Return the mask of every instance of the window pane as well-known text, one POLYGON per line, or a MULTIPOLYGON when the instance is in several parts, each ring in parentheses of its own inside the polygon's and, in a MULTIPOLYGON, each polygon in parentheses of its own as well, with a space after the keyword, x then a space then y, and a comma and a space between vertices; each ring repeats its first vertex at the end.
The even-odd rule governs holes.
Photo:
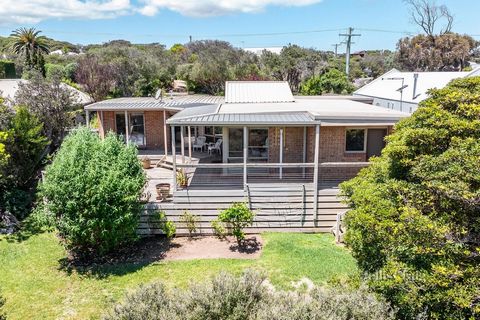
POLYGON ((259 160, 268 159, 268 129, 249 129, 249 137, 248 154, 250 159, 255 160, 259 160))
POLYGON ((144 119, 143 114, 131 114, 130 116, 129 131, 130 137, 129 135, 129 140, 137 145, 145 145, 144 124, 144 119))
POLYGON ((123 114, 117 113, 115 117, 116 117, 116 131, 117 135, 122 136, 124 140, 125 138, 125 115, 123 114))
POLYGON ((365 134, 365 130, 363 129, 350 129, 346 131, 346 151, 364 151, 365 134))
POLYGON ((243 157, 243 128, 230 128, 228 132, 229 132, 229 157, 243 157))

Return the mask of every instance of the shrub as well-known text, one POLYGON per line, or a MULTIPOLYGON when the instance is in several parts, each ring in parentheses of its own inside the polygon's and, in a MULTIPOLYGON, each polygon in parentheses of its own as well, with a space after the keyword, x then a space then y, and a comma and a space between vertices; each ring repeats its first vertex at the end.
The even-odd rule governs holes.
POLYGON ((0 320, 6 320, 6 316, 4 312, 3 313, 3 309, 5 302, 5 300, 1 295, 0 293, 0 320))
POLYGON ((480 111, 480 77, 455 80, 446 88, 430 91, 430 98, 424 101, 412 116, 398 123, 393 134, 388 137, 388 143, 381 156, 352 180, 342 185, 342 191, 352 209, 346 216, 347 231, 345 239, 361 269, 366 272, 371 287, 383 295, 399 309, 399 316, 403 319, 412 319, 420 315, 430 319, 472 319, 480 317, 480 262, 479 258, 480 238, 480 111))
POLYGON ((257 272, 248 270, 240 277, 235 277, 226 273, 222 273, 210 281, 190 286, 187 290, 176 289, 172 291, 167 290, 161 283, 155 283, 141 287, 135 293, 128 295, 124 302, 114 307, 103 319, 166 319, 170 320, 219 319, 258 320, 323 319, 327 320, 374 319, 393 319, 393 314, 388 305, 364 289, 356 290, 332 288, 314 288, 311 292, 303 293, 271 290, 265 283, 265 277, 257 272))
POLYGON ((198 227, 199 217, 187 211, 185 211, 180 218, 180 221, 184 224, 188 231, 190 237, 197 231, 198 227))
POLYGON ((353 85, 348 79, 347 75, 341 71, 334 69, 332 69, 327 72, 319 76, 314 76, 310 78, 301 85, 300 94, 307 95, 336 94, 348 94, 354 91, 355 87, 353 85))
POLYGON ((66 138, 50 166, 46 170, 44 182, 40 186, 40 199, 45 199, 45 212, 52 217, 55 225, 67 248, 82 254, 92 253, 97 254, 104 254, 124 244, 135 240, 142 205, 139 200, 141 193, 146 181, 145 175, 137 158, 137 152, 135 147, 131 145, 126 145, 112 133, 108 134, 103 140, 86 128, 81 128, 74 131, 66 138))
POLYGON ((220 238, 225 238, 227 234, 227 230, 224 223, 218 220, 219 219, 215 219, 211 221, 211 226, 215 235, 220 238))
POLYGON ((149 221, 150 225, 155 228, 161 229, 163 231, 167 238, 173 238, 176 232, 176 228, 175 224, 171 221, 169 221, 164 211, 159 211, 157 210, 154 214, 150 216, 149 221))
POLYGON ((245 203, 233 203, 231 207, 222 211, 219 215, 217 220, 228 224, 234 237, 236 238, 239 244, 243 241, 245 237, 244 228, 252 225, 255 214, 248 207, 245 203))

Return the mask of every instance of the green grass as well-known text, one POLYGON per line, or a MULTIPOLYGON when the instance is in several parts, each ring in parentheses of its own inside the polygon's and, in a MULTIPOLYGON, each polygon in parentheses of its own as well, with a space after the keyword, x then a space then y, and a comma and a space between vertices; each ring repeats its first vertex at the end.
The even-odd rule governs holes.
POLYGON ((0 237, 0 286, 3 296, 7 299, 6 308, 8 320, 23 319, 84 319, 97 318, 108 308, 128 291, 133 290, 140 284, 161 280, 169 286, 185 286, 191 281, 202 281, 223 270, 239 274, 246 268, 256 268, 266 271, 272 283, 283 288, 290 288, 292 281, 297 281, 303 277, 307 277, 317 283, 323 283, 334 277, 343 277, 357 272, 354 260, 346 249, 334 245, 333 236, 322 234, 264 233, 265 244, 262 256, 257 260, 222 259, 158 262, 146 265, 124 264, 112 266, 107 269, 100 268, 93 274, 82 274, 75 271, 69 272, 61 268, 60 260, 67 254, 52 232, 33 235, 24 241, 10 241, 5 237, 0 237))

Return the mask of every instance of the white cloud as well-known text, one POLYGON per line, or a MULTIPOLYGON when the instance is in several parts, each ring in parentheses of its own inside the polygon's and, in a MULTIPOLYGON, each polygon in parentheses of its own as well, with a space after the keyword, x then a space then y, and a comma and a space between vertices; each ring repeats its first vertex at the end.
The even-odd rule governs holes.
POLYGON ((247 13, 259 12, 269 5, 284 6, 305 6, 321 2, 323 0, 141 0, 145 5, 139 10, 142 14, 152 16, 162 9, 168 9, 187 16, 196 16, 200 17, 215 16, 238 12, 247 13))
POLYGON ((121 15, 132 14, 136 12, 148 16, 154 16, 161 10, 165 9, 177 12, 183 15, 201 17, 216 16, 239 12, 244 13, 261 12, 266 6, 305 6, 320 2, 323 0, 136 0, 135 5, 133 0, 0 0, 0 24, 34 24, 47 19, 99 19, 114 18, 121 15))
POLYGON ((17 23, 37 23, 43 20, 54 18, 65 19, 71 18, 90 19, 113 18, 117 16, 127 14, 134 10, 129 0, 36 0, 2 0, 0 7, 0 24, 17 23))

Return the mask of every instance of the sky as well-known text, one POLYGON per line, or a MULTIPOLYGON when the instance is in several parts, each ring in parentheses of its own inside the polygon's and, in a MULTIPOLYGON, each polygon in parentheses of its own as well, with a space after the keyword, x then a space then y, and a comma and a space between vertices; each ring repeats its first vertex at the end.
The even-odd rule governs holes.
MULTIPOLYGON (((136 43, 161 43, 169 47, 175 43, 187 43, 191 35, 193 40, 216 39, 230 41, 235 47, 280 47, 290 43, 325 50, 333 50, 333 45, 341 42, 345 39, 338 33, 345 33, 348 27, 354 27, 354 32, 362 35, 355 38, 352 50, 383 49, 394 49, 399 38, 411 34, 419 33, 420 29, 411 22, 406 4, 401 0, 0 0, 0 35, 7 36, 13 30, 19 27, 34 27, 43 31, 44 35, 59 40, 64 40, 78 44, 104 43, 110 40, 123 39, 136 43)), ((477 19, 480 8, 480 0, 437 0, 437 4, 445 4, 455 16, 453 31, 472 35, 480 41, 480 24, 477 19)), ((343 53, 346 46, 342 45, 338 50, 343 53)))

